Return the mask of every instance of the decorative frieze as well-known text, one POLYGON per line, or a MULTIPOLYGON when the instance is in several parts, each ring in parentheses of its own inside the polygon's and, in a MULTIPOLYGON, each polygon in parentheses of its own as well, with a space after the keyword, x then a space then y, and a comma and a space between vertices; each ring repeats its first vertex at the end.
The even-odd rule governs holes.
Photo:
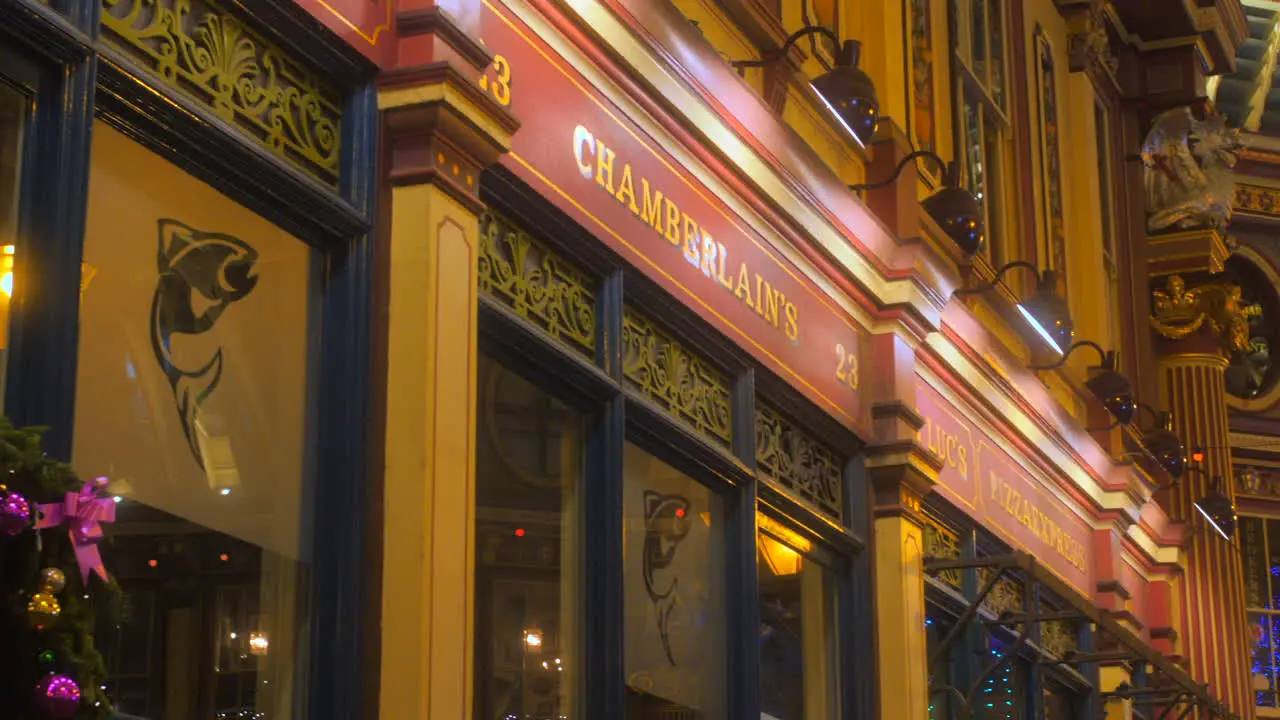
POLYGON ((203 105, 278 156, 332 188, 338 185, 340 168, 342 101, 340 93, 316 72, 257 33, 211 0, 103 0, 102 20, 103 38, 170 86, 203 105))
POLYGON ((1270 217, 1280 217, 1280 188, 1252 185, 1236 184, 1233 202, 1233 211, 1239 213, 1270 217))
POLYGON ((731 446, 732 430, 732 407, 729 381, 724 375, 631 307, 624 308, 622 335, 623 373, 628 385, 659 405, 672 416, 687 423, 706 437, 725 447, 731 446))
POLYGON ((758 404, 755 420, 756 459, 759 472, 766 478, 797 495, 837 522, 842 522, 844 502, 842 462, 835 453, 763 404, 758 404))
POLYGON ((1231 357, 1234 353, 1247 347, 1250 340, 1249 322, 1241 297, 1241 287, 1218 282, 1188 289, 1181 275, 1168 275, 1165 289, 1153 291, 1153 311, 1150 321, 1157 333, 1170 340, 1181 340, 1207 327, 1220 337, 1220 348, 1225 357, 1231 357))
POLYGON ((478 268, 478 289, 497 299, 553 337, 589 357, 594 355, 596 331, 595 284, 589 277, 509 221, 490 210, 480 216, 480 238, 478 268))

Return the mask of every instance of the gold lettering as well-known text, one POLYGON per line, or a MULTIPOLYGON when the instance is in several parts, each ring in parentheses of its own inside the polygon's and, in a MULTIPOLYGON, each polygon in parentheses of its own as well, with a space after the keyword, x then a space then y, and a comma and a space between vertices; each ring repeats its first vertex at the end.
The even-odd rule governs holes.
POLYGON ((712 237, 704 232, 701 236, 702 247, 701 270, 708 278, 715 278, 717 245, 712 238, 712 237))
POLYGON ((781 293, 777 291, 766 281, 764 284, 767 302, 763 317, 775 327, 779 325, 779 302, 781 293))
POLYGON ((596 178, 599 185, 607 190, 610 194, 614 194, 613 179, 613 166, 615 154, 611 149, 607 148, 601 140, 597 139, 597 155, 596 178))
POLYGON ((744 301, 749 307, 753 307, 753 303, 750 288, 750 280, 747 266, 744 262, 740 267, 740 271, 738 276, 737 285, 735 292, 735 296, 744 301))
POLYGON ((721 285, 732 292, 734 288, 733 282, 731 278, 726 278, 725 271, 727 260, 727 250, 723 244, 717 243, 718 251, 718 266, 716 278, 721 285))
POLYGON ((798 339, 798 308, 795 304, 788 302, 785 309, 786 320, 785 329, 785 334, 790 340, 795 341, 798 339))
POLYGON ((765 316, 765 310, 767 303, 766 293, 768 292, 768 285, 759 274, 756 274, 756 304, 755 309, 761 317, 765 316))
POLYGON ((663 234, 661 209, 664 199, 662 191, 656 191, 651 197, 649 184, 646 179, 641 178, 643 198, 643 209, 642 220, 660 234, 663 234))
POLYGON ((615 196, 619 202, 626 204, 632 213, 637 215, 641 212, 637 206, 632 177, 632 169, 628 162, 623 164, 623 173, 619 184, 619 188, 615 196))
POLYGON ((670 243, 675 246, 679 246, 681 242, 681 213, 677 205, 668 197, 665 200, 666 224, 666 231, 665 236, 670 243))
POLYGON ((958 469, 963 477, 967 478, 968 474, 968 447, 963 445, 959 449, 959 456, 958 469))
POLYGON ((682 224, 683 228, 683 253, 685 258, 696 267, 698 266, 700 261, 698 228, 695 222, 685 214, 681 213, 682 224))

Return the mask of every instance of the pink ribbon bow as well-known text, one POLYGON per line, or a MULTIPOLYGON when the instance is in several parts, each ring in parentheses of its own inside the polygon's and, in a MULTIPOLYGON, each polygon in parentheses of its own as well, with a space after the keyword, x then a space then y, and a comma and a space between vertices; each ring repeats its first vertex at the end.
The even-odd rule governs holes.
POLYGON ((109 580, 97 546, 105 535, 99 523, 115 521, 115 504, 110 498, 98 498, 97 493, 107 486, 107 478, 101 477, 85 484, 78 493, 67 492, 62 503, 41 504, 37 506, 41 516, 35 525, 36 529, 55 527, 65 523, 70 526, 69 533, 81 573, 83 583, 87 584, 90 571, 96 573, 105 583, 109 580))

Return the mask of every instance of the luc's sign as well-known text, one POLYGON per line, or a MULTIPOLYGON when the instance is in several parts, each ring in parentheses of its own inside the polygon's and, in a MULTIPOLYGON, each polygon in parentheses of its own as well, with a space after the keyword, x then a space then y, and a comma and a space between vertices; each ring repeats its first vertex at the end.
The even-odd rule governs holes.
POLYGON ((683 164, 660 137, 633 121, 596 86, 602 76, 590 65, 575 66, 520 19, 535 10, 507 8, 497 0, 483 0, 482 42, 496 57, 478 84, 522 122, 503 163, 596 236, 828 412, 860 430, 865 420, 860 396, 862 328, 789 260, 782 240, 743 218, 702 175, 706 171, 683 164))
POLYGON ((917 439, 944 460, 938 491, 986 526, 995 530, 1013 546, 1031 553, 1084 595, 1091 596, 1090 525, 1067 506, 1066 501, 1027 472, 1003 447, 1006 443, 1000 438, 990 436, 975 426, 969 416, 922 378, 917 377, 917 408, 925 420, 917 439))

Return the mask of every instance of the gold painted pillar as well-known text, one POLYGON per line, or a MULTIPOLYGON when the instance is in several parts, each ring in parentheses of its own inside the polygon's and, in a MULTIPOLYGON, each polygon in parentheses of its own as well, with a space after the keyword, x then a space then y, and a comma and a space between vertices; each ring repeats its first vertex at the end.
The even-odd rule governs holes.
POLYGON ((386 369, 383 561, 381 604, 381 681, 378 716, 384 720, 458 720, 472 715, 474 561, 475 435, 477 353, 477 259, 480 172, 506 150, 517 123, 477 84, 489 57, 448 12, 432 7, 412 10, 414 21, 401 23, 428 62, 384 74, 378 97, 382 120, 389 225, 379 269, 383 278, 386 369))
POLYGON ((924 518, 921 513, 921 499, 935 487, 944 461, 919 442, 918 435, 925 422, 915 409, 914 354, 902 338, 892 334, 872 337, 870 353, 880 360, 877 386, 881 399, 873 403, 871 411, 875 441, 866 448, 864 457, 873 497, 873 523, 871 545, 873 550, 876 630, 876 662, 878 677, 879 720, 929 720, 929 703, 927 637, 925 630, 924 518))
POLYGON ((1186 524, 1184 539, 1186 570, 1174 591, 1181 616, 1176 648, 1193 676, 1234 711, 1251 717, 1254 706, 1249 673, 1250 646, 1247 637, 1241 561, 1232 544, 1222 538, 1196 510, 1194 503, 1212 490, 1211 477, 1222 476, 1218 490, 1234 499, 1224 374, 1228 355, 1248 342, 1248 326, 1239 303, 1239 288, 1209 281, 1190 288, 1180 274, 1166 275, 1154 293, 1152 325, 1156 332, 1162 405, 1173 413, 1175 430, 1190 449, 1205 447, 1204 472, 1188 471, 1163 500, 1172 519, 1186 524))

